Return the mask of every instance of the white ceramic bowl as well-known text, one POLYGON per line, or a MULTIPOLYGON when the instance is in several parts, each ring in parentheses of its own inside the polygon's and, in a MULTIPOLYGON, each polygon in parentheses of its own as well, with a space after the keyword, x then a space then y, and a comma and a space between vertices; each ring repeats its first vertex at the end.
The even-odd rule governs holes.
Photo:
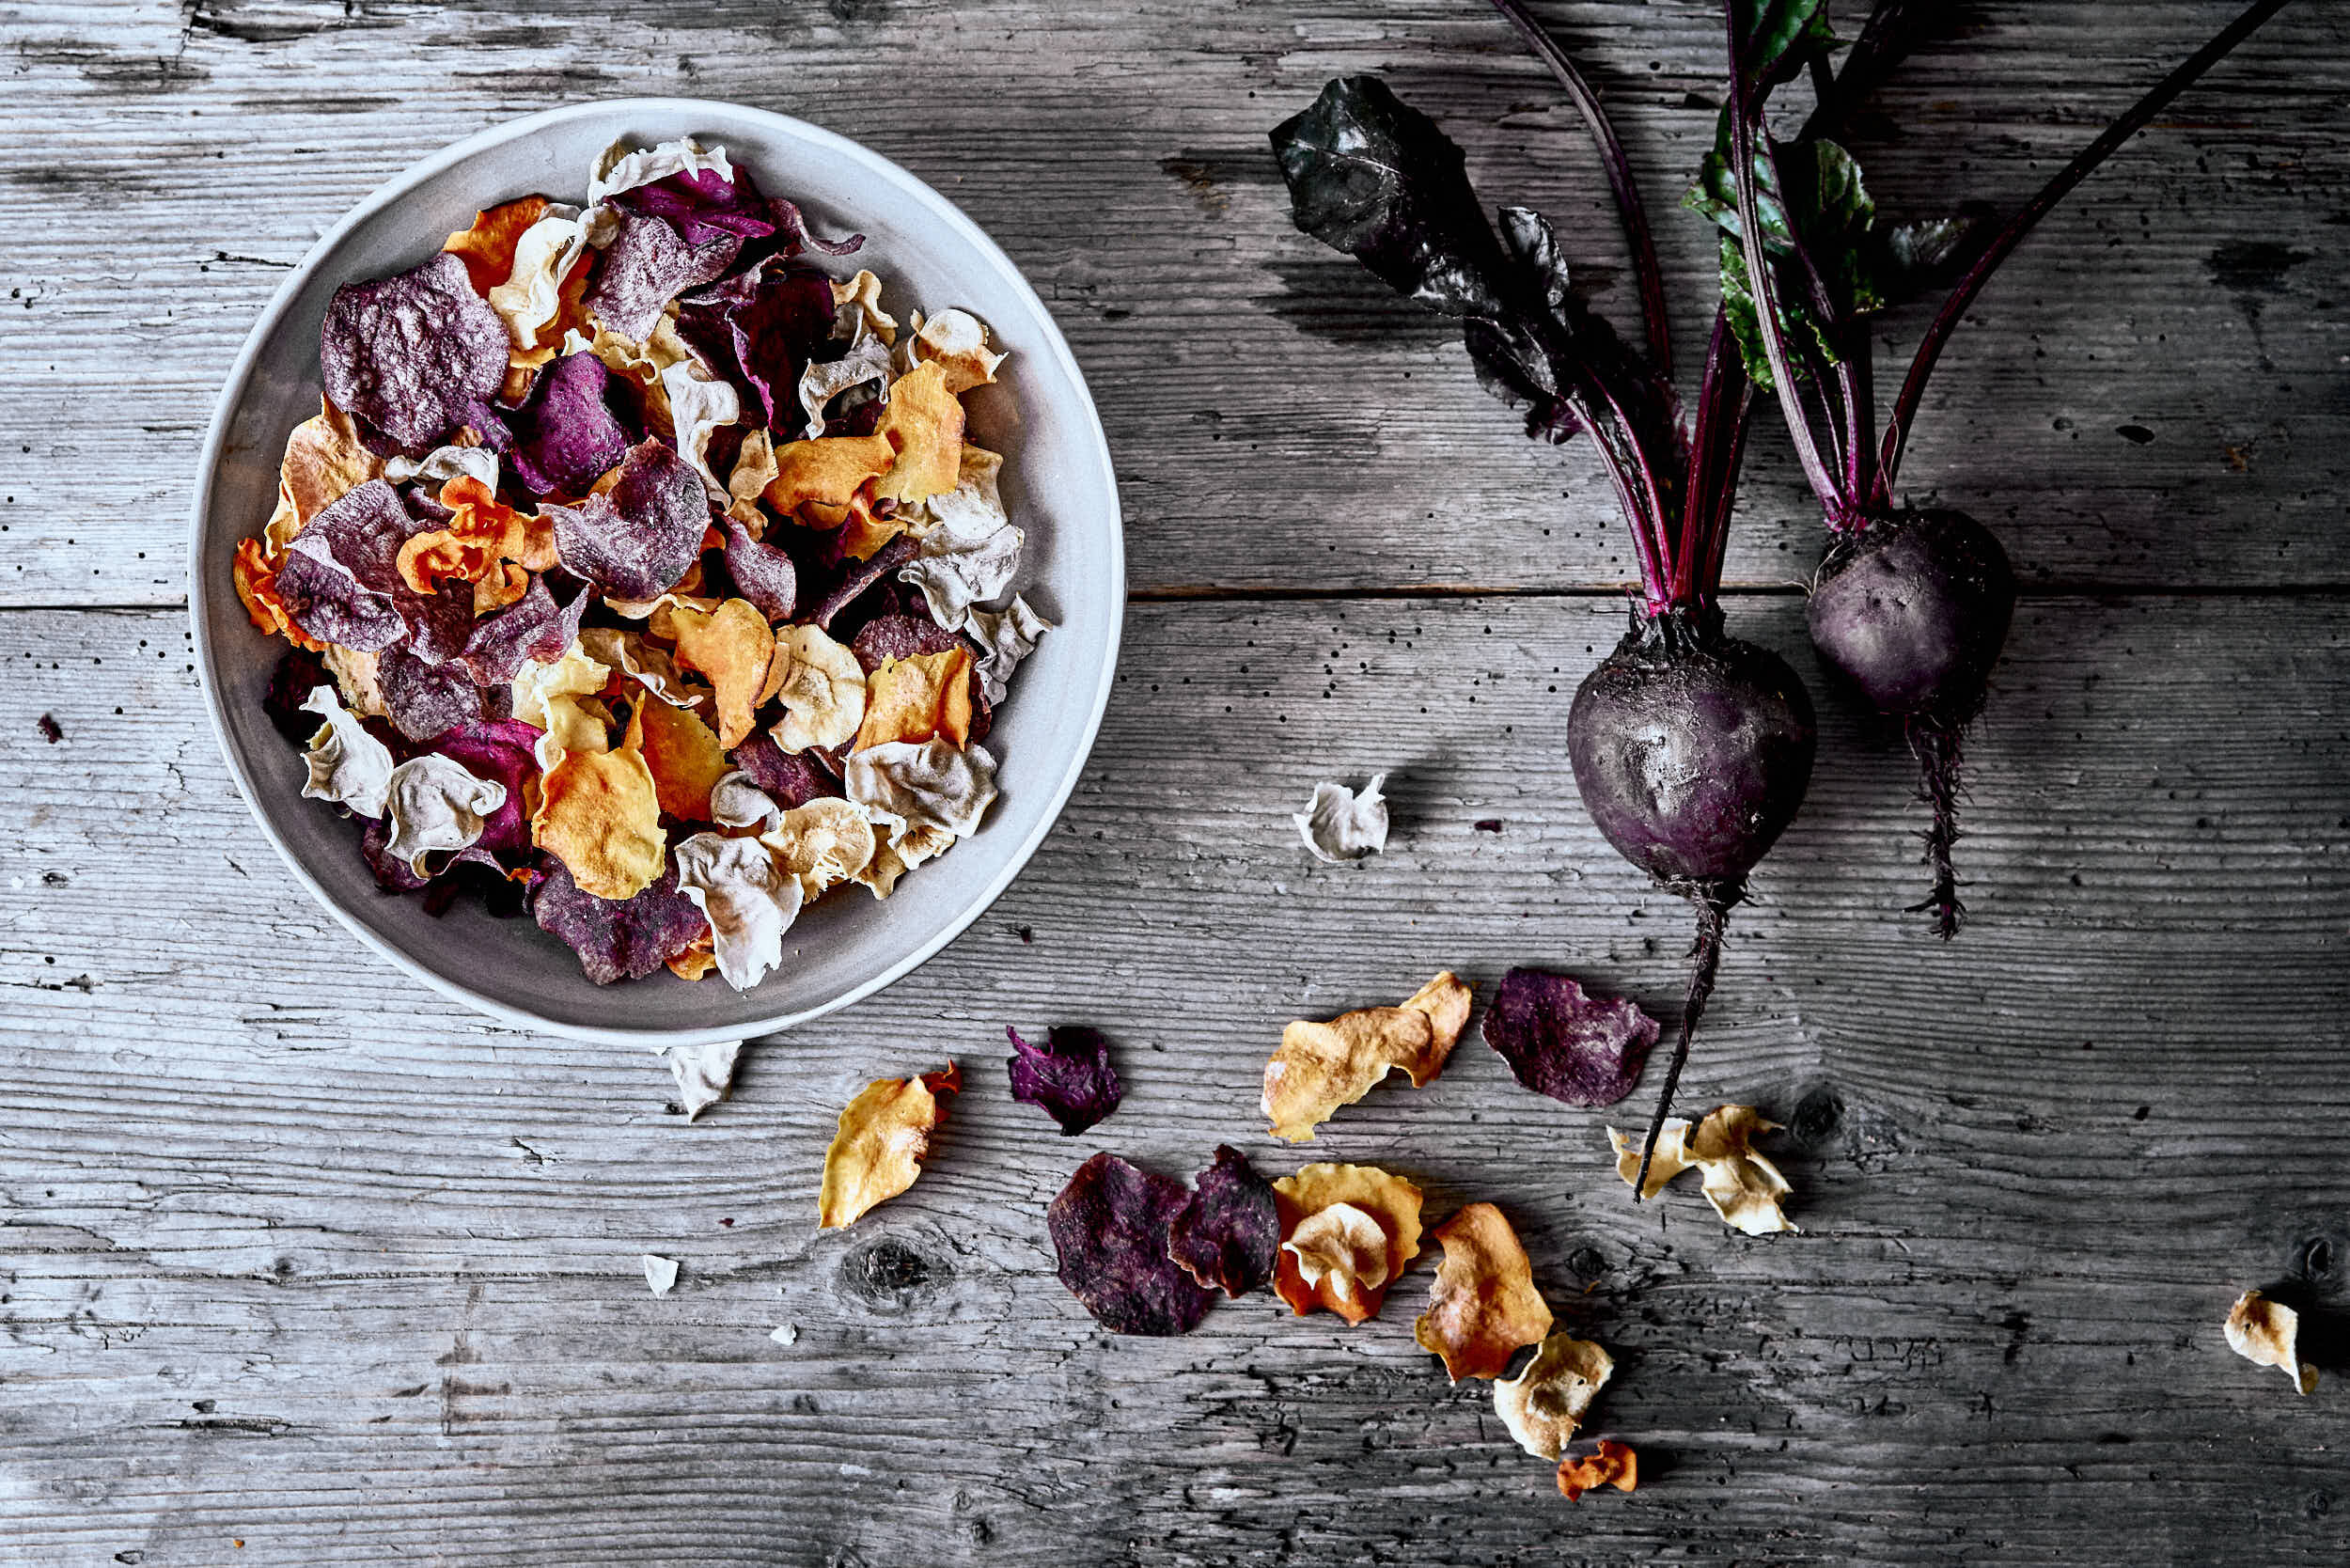
MULTIPOLYGON (((738 1039, 788 1027, 849 1004, 906 974, 960 933, 996 898, 1043 839, 1081 773, 1111 689, 1125 595, 1120 514, 1109 450, 1079 369, 1042 303, 1000 249, 948 200, 899 166, 840 137, 782 115, 713 102, 651 99, 582 104, 535 115, 488 130, 405 170, 349 213, 288 278, 254 327, 218 401, 196 485, 190 571, 194 633, 212 716, 229 766, 261 826, 304 885, 365 945, 434 988, 509 1023, 576 1037, 668 1044, 738 1039), (579 200, 593 155, 620 136, 648 145, 687 134, 726 146, 768 193, 795 199, 819 233, 862 232, 866 248, 840 266, 871 265, 893 308, 964 306, 987 321, 1010 355, 1002 382, 967 399, 974 439, 1007 455, 1001 486, 1011 518, 1027 531, 1022 589, 1057 626, 1017 675, 987 745, 998 759, 1000 797, 975 837, 908 876, 885 903, 853 886, 804 913, 788 937, 784 966, 745 996, 714 978, 689 984, 667 975, 597 988, 567 948, 528 920, 494 920, 468 900, 436 920, 415 900, 381 894, 357 852, 353 827, 322 803, 301 798, 304 765, 261 713, 261 697, 282 643, 262 637, 247 620, 230 580, 233 548, 271 514, 286 432, 318 409, 318 327, 336 287, 415 266, 482 208, 531 192, 579 200)), ((330 948, 317 956, 322 967, 347 961, 330 948)))

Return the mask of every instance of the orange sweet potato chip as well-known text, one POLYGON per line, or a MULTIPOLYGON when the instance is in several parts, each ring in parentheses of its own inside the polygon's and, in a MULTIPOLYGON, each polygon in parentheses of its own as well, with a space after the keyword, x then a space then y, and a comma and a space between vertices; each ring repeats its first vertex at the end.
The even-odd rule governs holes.
POLYGON ((1553 1316, 1532 1280, 1530 1262, 1505 1216, 1490 1202, 1467 1204, 1432 1233, 1444 1248, 1427 1309, 1415 1323, 1415 1337, 1419 1346, 1442 1357, 1449 1379, 1499 1377, 1516 1349, 1543 1340, 1552 1327, 1553 1316))
POLYGON ((839 1113, 837 1136, 827 1151, 820 1192, 820 1230, 850 1225, 875 1205, 909 1189, 920 1173, 920 1162, 928 1152, 929 1134, 946 1118, 938 1095, 961 1089, 959 1066, 951 1062, 944 1071, 911 1079, 882 1079, 870 1084, 839 1113))
POLYGON ((799 511, 804 506, 835 509, 829 512, 803 513, 819 525, 838 526, 861 486, 889 472, 898 456, 888 438, 878 434, 862 437, 842 436, 785 443, 773 450, 776 473, 762 494, 768 504, 783 511, 799 511), (827 525, 819 520, 826 515, 834 519, 827 525))
POLYGON ((1626 1494, 1636 1490, 1637 1480, 1637 1455, 1632 1448, 1618 1441, 1604 1439, 1598 1443, 1596 1452, 1587 1456, 1571 1456, 1562 1460, 1556 1474, 1559 1490, 1571 1501, 1577 1500, 1584 1492, 1606 1483, 1626 1494))
POLYGON ((917 743, 942 737, 960 749, 967 745, 972 716, 971 661, 967 650, 959 646, 936 652, 884 661, 869 678, 865 715, 852 750, 895 741, 917 743))
POLYGON ((469 229, 450 233, 443 249, 458 256, 465 267, 473 290, 486 298, 491 289, 506 282, 512 271, 517 245, 523 234, 543 216, 549 204, 543 196, 533 195, 480 211, 469 229))
POLYGON ((715 969, 714 935, 706 926, 703 931, 684 951, 666 961, 670 971, 681 979, 691 981, 703 980, 715 969))
POLYGON ((965 419, 961 402, 948 388, 945 365, 932 360, 920 365, 890 384, 889 400, 875 430, 875 439, 885 439, 894 451, 894 463, 876 480, 874 495, 904 505, 957 488, 965 419))
POLYGON ((776 648, 774 633, 764 616, 745 599, 730 598, 708 612, 673 600, 655 612, 650 623, 654 635, 675 639, 677 665, 707 676, 713 687, 719 723, 719 745, 729 751, 744 741, 754 729, 756 709, 764 696, 776 648))
POLYGON ((1375 1167, 1317 1163, 1274 1184, 1282 1238, 1275 1279, 1276 1293, 1300 1316, 1324 1307, 1355 1325, 1377 1314, 1390 1286, 1419 1249, 1421 1192, 1416 1185, 1375 1167), (1359 1215, 1374 1223, 1386 1243, 1376 1269, 1358 1247, 1366 1237, 1359 1215))
POLYGON ((582 892, 609 901, 629 900, 661 876, 666 857, 666 835, 661 825, 658 791, 642 749, 642 729, 634 718, 621 746, 609 752, 569 750, 542 778, 540 802, 531 820, 533 842, 562 862, 582 892))
POLYGON ((235 553, 232 574, 236 589, 254 625, 266 635, 285 636, 297 647, 321 652, 326 645, 306 635, 291 619, 276 586, 274 570, 265 562, 262 541, 256 537, 240 541, 235 553))
POLYGON ((657 700, 639 701, 632 722, 631 736, 638 741, 653 779, 660 810, 671 816, 697 822, 710 822, 710 797, 713 787, 730 766, 717 738, 693 711, 657 700))
POLYGON ((1422 1087, 1437 1075, 1461 1035, 1469 1012, 1470 987, 1445 970, 1400 1007, 1359 1010, 1326 1022, 1298 1021, 1288 1026, 1263 1074, 1261 1107, 1275 1136, 1292 1142, 1312 1139, 1315 1128, 1340 1106, 1355 1103, 1392 1072, 1405 1072, 1414 1087, 1422 1087))

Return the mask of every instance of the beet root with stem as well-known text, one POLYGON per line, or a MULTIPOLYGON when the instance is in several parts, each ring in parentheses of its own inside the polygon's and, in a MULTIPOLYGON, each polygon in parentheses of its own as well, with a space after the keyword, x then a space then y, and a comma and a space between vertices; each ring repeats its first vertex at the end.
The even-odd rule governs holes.
POLYGON ((1694 907, 1698 920, 1695 964, 1675 1045, 1644 1146, 1634 1196, 1644 1190, 1648 1166, 1716 977, 1728 914, 1745 896, 1746 877, 1795 817, 1806 793, 1817 745, 1813 708, 1796 674, 1778 655, 1723 633, 1718 611, 1672 610, 1636 620, 1619 646, 1579 686, 1567 722, 1570 757, 1579 793, 1605 838, 1621 855, 1694 907))
POLYGON ((1934 810, 1924 855, 1935 881, 1930 896, 1913 909, 1933 912, 1940 936, 1953 937, 1964 916, 1953 868, 1961 744, 1966 726, 1980 713, 2012 619, 2017 590, 2007 555, 1992 532, 1962 512, 1939 510, 1893 513, 1835 537, 1814 581, 1808 612, 1809 631, 1821 656, 1882 713, 1901 719, 1920 769, 1920 794, 1934 810))

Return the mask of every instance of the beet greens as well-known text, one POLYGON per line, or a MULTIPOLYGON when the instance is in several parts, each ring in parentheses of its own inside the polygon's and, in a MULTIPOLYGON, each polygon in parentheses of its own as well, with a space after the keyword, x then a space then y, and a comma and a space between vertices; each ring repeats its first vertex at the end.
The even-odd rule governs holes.
POLYGON ((1775 654, 1727 634, 1717 594, 1751 392, 1728 318, 1717 312, 1689 427, 1670 377, 1662 287, 1636 184, 1599 102, 1564 55, 1509 0, 1496 3, 1559 75, 1601 145, 1639 279, 1648 355, 1630 350, 1577 293, 1551 227, 1528 208, 1500 208, 1498 239, 1486 222, 1459 149, 1372 76, 1333 80, 1311 106, 1271 133, 1301 230, 1356 259, 1397 290, 1461 321, 1465 342, 1482 384, 1525 415, 1528 434, 1555 443, 1589 433, 1631 531, 1641 585, 1623 640, 1579 686, 1567 718, 1567 746, 1579 794, 1609 844, 1697 913, 1695 964, 1673 1056, 1649 1129, 1642 1177, 1716 977, 1728 914, 1746 895, 1746 878, 1797 813, 1808 784, 1816 743, 1811 704, 1795 672, 1775 654))
POLYGON ((1953 937, 1965 915, 1952 861, 1963 733, 1981 710, 2013 615, 2016 583, 2005 551, 1989 529, 1959 510, 1896 508, 1891 497, 1911 424, 1941 350, 1989 278, 2044 213, 2164 106, 2287 2, 2261 0, 2154 88, 2060 171, 1974 255, 1922 338, 1878 445, 1866 318, 1917 274, 1965 256, 1975 229, 1962 219, 1880 229, 1856 163, 1824 134, 1899 58, 1908 20, 1903 0, 1881 0, 1842 71, 1829 77, 1826 0, 1725 0, 1731 86, 1719 136, 1687 204, 1719 223, 1724 307, 1758 386, 1776 392, 1801 466, 1824 510, 1831 540, 1813 583, 1807 619, 1816 648, 1877 710, 1903 720, 1934 818, 1925 843, 1935 886, 1917 911, 1932 911, 1939 935, 1953 937), (1765 106, 1775 88, 1809 71, 1821 90, 1804 139, 1781 144, 1770 135, 1765 106))

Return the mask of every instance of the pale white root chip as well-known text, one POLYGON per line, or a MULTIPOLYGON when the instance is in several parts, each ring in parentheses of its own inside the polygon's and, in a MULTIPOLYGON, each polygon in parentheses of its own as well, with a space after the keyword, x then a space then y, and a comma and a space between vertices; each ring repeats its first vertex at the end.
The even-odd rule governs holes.
POLYGON ((995 381, 995 371, 1007 355, 988 349, 988 328, 976 317, 961 308, 948 308, 916 325, 909 355, 917 363, 935 359, 945 366, 947 390, 959 396, 973 387, 995 381))
POLYGON ((1338 1202, 1322 1209, 1301 1221, 1281 1247, 1295 1258, 1298 1271, 1308 1287, 1317 1287, 1326 1278, 1337 1294, 1348 1302, 1358 1301, 1364 1292, 1376 1289, 1389 1278, 1387 1233, 1377 1217, 1353 1204, 1338 1202))
POLYGON ((1511 1434, 1527 1452, 1555 1463, 1613 1370, 1612 1356, 1597 1343, 1576 1339, 1562 1329, 1542 1340, 1535 1356, 1516 1378, 1495 1382, 1495 1407, 1511 1434))
POLYGON ((994 756, 978 744, 960 750, 944 738, 922 743, 887 742, 853 752, 847 760, 845 785, 849 798, 870 812, 884 812, 902 820, 908 832, 927 825, 941 828, 959 839, 974 832, 995 795, 994 756))
POLYGON ((838 360, 811 363, 804 370, 798 385, 798 398, 807 420, 801 438, 814 441, 824 434, 824 408, 836 396, 871 382, 885 391, 893 376, 889 344, 870 332, 861 336, 847 354, 838 360))
POLYGON ((726 1098, 744 1042, 738 1041, 666 1048, 664 1053, 689 1123, 702 1112, 726 1098))
POLYGON ((712 788, 710 798, 712 820, 724 827, 770 829, 779 822, 783 811, 778 803, 741 770, 732 770, 721 776, 712 788))
POLYGON ((759 840, 697 833, 672 849, 680 890, 702 911, 712 927, 713 954, 721 978, 737 992, 748 991, 782 962, 782 939, 803 905, 803 884, 777 864, 773 852, 759 840))
POLYGON ((591 163, 588 192, 590 207, 603 202, 615 194, 656 181, 676 173, 713 170, 729 183, 734 181, 734 172, 722 145, 705 149, 691 136, 659 144, 650 149, 635 148, 628 139, 616 140, 591 163))
POLYGON ((787 715, 769 731, 780 748, 788 752, 844 745, 854 737, 864 718, 867 692, 866 673, 853 651, 813 625, 794 625, 777 633, 774 659, 785 662, 779 680, 770 671, 787 715))
POLYGON ((540 333, 555 321, 560 310, 560 287, 588 248, 587 231, 578 209, 551 204, 543 215, 518 238, 509 279, 490 289, 486 301, 504 321, 513 345, 527 352, 540 347, 540 333))
POLYGON ((2234 1303, 2223 1326, 2227 1342, 2236 1353, 2258 1365, 2278 1367, 2285 1372, 2302 1396, 2313 1392, 2318 1383, 2318 1368, 2301 1360, 2297 1354, 2298 1315, 2295 1310, 2269 1299, 2258 1291, 2246 1291, 2234 1303))
POLYGON ((837 797, 821 797, 782 814, 775 826, 761 834, 757 841, 772 851, 780 869, 798 880, 805 902, 813 902, 826 891, 858 874, 872 859, 879 845, 872 824, 854 804, 837 797))
POLYGON ((621 628, 591 627, 581 630, 574 647, 608 670, 619 669, 668 706, 690 709, 714 695, 710 686, 678 670, 671 653, 647 641, 641 633, 621 628))
POLYGON ((1034 652, 1044 633, 1054 628, 1021 595, 1015 595, 1006 609, 996 612, 974 606, 968 610, 964 630, 987 649, 976 666, 990 705, 1001 705, 1008 697, 1008 682, 1017 666, 1034 652))
POLYGON ((307 775, 302 796, 331 801, 364 818, 382 818, 394 765, 389 748, 364 729, 357 716, 345 710, 334 686, 315 686, 301 705, 304 710, 320 714, 326 722, 312 737, 305 758, 307 775))
POLYGON ((676 1261, 644 1253, 642 1260, 644 1274, 651 1293, 657 1296, 666 1295, 674 1286, 679 1276, 680 1265, 676 1261))
MULTIPOLYGON (((1778 1128, 1748 1105, 1721 1105, 1694 1126, 1684 1119, 1673 1118, 1664 1122, 1641 1197, 1652 1198, 1675 1176, 1690 1168, 1701 1170, 1703 1193, 1725 1223, 1748 1235, 1799 1231, 1784 1214, 1779 1203, 1793 1189, 1773 1163, 1752 1148, 1752 1138, 1778 1128)), ((1621 1178, 1629 1184, 1637 1180, 1640 1157, 1640 1141, 1611 1127, 1607 1131, 1621 1178)))
POLYGON ((900 570, 900 579, 920 588, 935 621, 948 630, 964 630, 973 605, 1000 597, 1018 571, 1025 535, 1008 521, 996 489, 1002 456, 966 443, 962 449, 957 487, 921 502, 922 523, 908 529, 920 535, 919 556, 900 570))
POLYGON ((1389 827, 1388 806, 1381 792, 1386 774, 1374 775, 1358 794, 1335 782, 1318 782, 1307 810, 1292 815, 1305 845, 1316 858, 1328 863, 1340 863, 1384 851, 1389 827))
POLYGON ((708 491, 723 508, 733 503, 728 482, 717 476, 709 463, 708 450, 712 434, 717 428, 737 423, 742 413, 739 396, 730 383, 703 376, 698 361, 681 361, 661 368, 659 377, 673 424, 677 451, 701 476, 708 491))
POLYGON ((442 446, 417 461, 397 454, 384 461, 384 478, 397 484, 420 479, 437 493, 441 486, 459 478, 475 478, 494 494, 500 478, 500 464, 496 452, 488 447, 442 446))
POLYGON ((384 853, 407 863, 415 876, 429 876, 425 857, 433 853, 461 851, 478 841, 489 817, 507 802, 507 790, 501 782, 479 778, 451 758, 430 752, 397 765, 388 776, 384 812, 390 831, 384 853))

